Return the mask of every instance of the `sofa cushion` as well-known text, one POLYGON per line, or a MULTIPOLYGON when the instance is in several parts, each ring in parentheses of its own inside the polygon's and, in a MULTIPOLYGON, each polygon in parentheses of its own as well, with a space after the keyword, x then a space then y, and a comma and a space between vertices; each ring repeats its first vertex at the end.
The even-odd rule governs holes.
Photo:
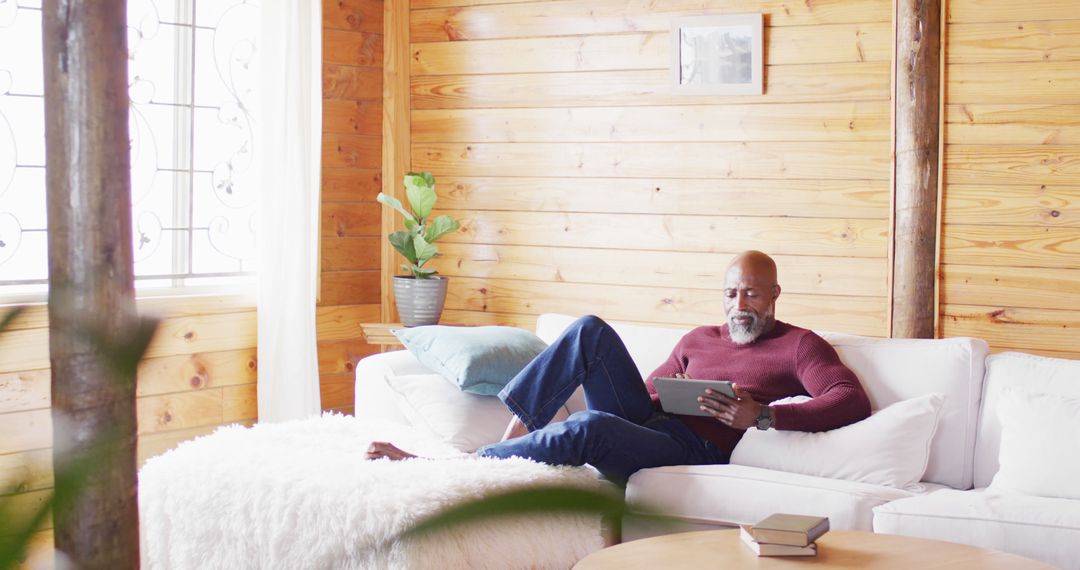
POLYGON ((488 326, 468 327, 431 325, 410 328, 396 329, 392 332, 422 364, 465 391, 480 395, 495 395, 526 365, 548 346, 530 331, 507 326, 488 326))
POLYGON ((945 395, 939 426, 931 447, 930 456, 923 481, 941 484, 960 489, 972 487, 973 452, 987 346, 983 340, 961 337, 942 339, 881 339, 831 333, 821 333, 834 347, 843 362, 856 373, 870 398, 873 409, 881 409, 896 402, 935 392, 945 395))
POLYGON ((499 441, 510 421, 511 415, 509 410, 497 397, 476 395, 459 390, 436 373, 411 375, 396 375, 387 379, 389 387, 401 397, 396 400, 400 410, 407 418, 410 424, 423 430, 426 434, 465 452, 472 452, 481 446, 499 441))
MULTIPOLYGON (((666 360, 680 339, 688 332, 690 328, 672 328, 648 325, 637 325, 613 322, 609 322, 627 348, 643 379, 653 372, 658 366, 666 360)), ((536 333, 545 342, 550 344, 571 324, 580 317, 549 313, 540 315, 537 321, 536 333)))
POLYGON ((732 453, 731 464, 742 465, 889 486, 918 492, 924 490, 918 483, 924 474, 944 397, 934 393, 895 403, 854 424, 823 432, 804 432, 748 429, 732 453))
POLYGON ((1006 352, 990 356, 986 361, 986 382, 982 407, 978 425, 978 436, 975 447, 974 484, 978 487, 987 487, 998 470, 1001 438, 1001 424, 997 411, 1002 391, 1011 387, 1034 393, 1050 394, 1073 399, 1080 398, 1080 361, 1045 357, 1013 352, 1006 352))
POLYGON ((752 524, 775 512, 823 516, 829 517, 831 529, 871 531, 873 507, 890 501, 913 496, 910 492, 894 488, 836 479, 831 479, 735 465, 701 465, 660 467, 637 471, 629 480, 625 496, 631 509, 647 509, 651 505, 662 514, 678 518, 722 524, 752 524))
POLYGON ((1002 427, 999 460, 1000 467, 987 491, 999 493, 1014 493, 1055 498, 1080 499, 1080 458, 1076 436, 1080 434, 1080 399, 1028 392, 1011 386, 1002 392, 997 410, 1002 427))
POLYGON ((398 375, 427 374, 432 372, 425 367, 406 349, 370 355, 359 360, 355 369, 355 382, 354 413, 356 417, 385 420, 408 425, 412 424, 401 410, 400 394, 390 388, 387 380, 398 375))
POLYGON ((1017 495, 1005 496, 990 494, 980 490, 960 491, 948 489, 885 504, 874 509, 873 531, 955 542, 999 550, 1043 561, 1061 567, 1075 567, 1080 557, 1080 501, 1076 501, 1017 495))

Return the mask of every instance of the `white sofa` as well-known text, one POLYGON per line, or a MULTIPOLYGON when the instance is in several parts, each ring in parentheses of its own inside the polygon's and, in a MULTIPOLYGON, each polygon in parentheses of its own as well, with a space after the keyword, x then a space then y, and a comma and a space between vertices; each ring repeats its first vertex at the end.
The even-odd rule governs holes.
MULTIPOLYGON (((678 528, 664 527, 664 531, 725 527, 755 522, 776 511, 829 516, 832 529, 863 530, 949 540, 1007 551, 1066 567, 1080 566, 1080 501, 990 494, 984 491, 996 471, 1000 429, 994 409, 1001 386, 1017 383, 1080 399, 1080 362, 1015 353, 989 355, 986 342, 970 338, 922 340, 884 339, 822 333, 862 382, 875 410, 934 391, 946 395, 938 426, 931 443, 928 464, 919 489, 905 489, 736 465, 674 466, 642 470, 631 477, 626 492, 630 506, 647 504, 685 523, 678 528)), ((360 361, 356 369, 356 415, 412 423, 403 396, 394 386, 397 377, 431 373, 405 350, 372 355, 360 361)), ((654 370, 688 329, 614 324, 643 376, 654 370)), ((538 319, 536 333, 547 343, 555 339, 575 318, 547 313, 538 319)), ((623 541, 652 535, 658 530, 631 516, 623 522, 623 541)), ((506 417, 469 417, 468 422, 489 421, 488 434, 493 434, 506 417)), ((569 412, 585 409, 580 391, 566 404, 569 412)), ((473 416, 494 416, 501 411, 473 412, 473 416)))

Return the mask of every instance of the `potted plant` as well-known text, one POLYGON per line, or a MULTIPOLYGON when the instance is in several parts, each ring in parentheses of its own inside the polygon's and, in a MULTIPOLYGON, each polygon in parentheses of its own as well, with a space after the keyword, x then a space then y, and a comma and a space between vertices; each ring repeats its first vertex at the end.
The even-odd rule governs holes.
POLYGON ((412 326, 436 324, 439 320, 446 296, 448 278, 436 276, 437 271, 424 265, 439 254, 434 242, 443 236, 459 229, 460 223, 446 214, 429 219, 436 200, 434 176, 429 172, 410 172, 403 178, 410 209, 406 209, 400 200, 380 192, 377 198, 379 202, 396 210, 404 216, 404 230, 396 231, 388 235, 389 243, 410 263, 399 266, 411 275, 395 276, 393 280, 396 305, 403 325, 412 326))

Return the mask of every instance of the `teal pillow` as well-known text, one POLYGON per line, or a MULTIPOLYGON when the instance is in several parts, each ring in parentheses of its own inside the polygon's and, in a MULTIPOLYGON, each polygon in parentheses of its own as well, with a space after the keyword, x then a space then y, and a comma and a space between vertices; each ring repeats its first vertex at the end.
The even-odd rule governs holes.
POLYGON ((531 332, 518 328, 501 326, 461 327, 455 326, 431 325, 392 330, 392 332, 423 365, 455 384, 463 391, 480 395, 495 395, 526 365, 548 346, 543 341, 531 332))

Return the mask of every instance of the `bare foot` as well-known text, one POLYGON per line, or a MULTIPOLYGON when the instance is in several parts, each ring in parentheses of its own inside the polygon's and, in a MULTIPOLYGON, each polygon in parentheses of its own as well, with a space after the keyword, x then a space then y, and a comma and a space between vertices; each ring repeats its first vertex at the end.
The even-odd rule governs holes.
POLYGON ((529 433, 527 426, 515 415, 511 414, 511 420, 506 429, 500 441, 505 441, 519 437, 520 437, 529 433))
POLYGON ((371 443, 366 452, 366 458, 369 460, 385 458, 395 461, 412 458, 416 458, 417 456, 402 450, 391 443, 387 442, 376 441, 371 443))

